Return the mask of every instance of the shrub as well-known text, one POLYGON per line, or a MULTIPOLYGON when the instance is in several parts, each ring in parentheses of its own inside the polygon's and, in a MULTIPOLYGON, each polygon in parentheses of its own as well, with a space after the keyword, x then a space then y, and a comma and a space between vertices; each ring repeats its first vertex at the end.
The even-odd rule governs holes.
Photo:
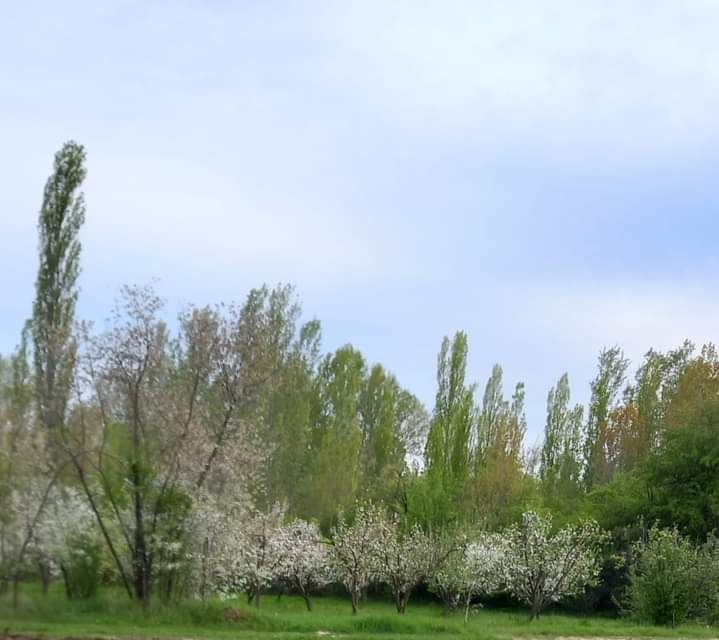
POLYGON ((636 560, 630 571, 630 583, 628 589, 628 603, 630 611, 641 620, 674 627, 688 619, 709 617, 715 609, 719 594, 716 543, 712 540, 703 547, 698 547, 679 533, 677 529, 661 529, 654 527, 649 532, 647 540, 642 540, 635 545, 636 560))
POLYGON ((65 583, 66 593, 69 598, 88 598, 96 594, 100 581, 102 558, 102 545, 90 534, 78 533, 68 538, 61 564, 61 569, 65 583))

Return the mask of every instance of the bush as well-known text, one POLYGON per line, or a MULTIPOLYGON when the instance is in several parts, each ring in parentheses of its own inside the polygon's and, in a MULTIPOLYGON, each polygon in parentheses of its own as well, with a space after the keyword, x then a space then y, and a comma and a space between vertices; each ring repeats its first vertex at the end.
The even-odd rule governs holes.
POLYGON ((69 598, 88 598, 95 595, 100 582, 102 555, 102 546, 92 535, 79 533, 68 539, 67 544, 61 564, 61 569, 65 583, 66 593, 69 598))
POLYGON ((630 581, 628 589, 628 604, 631 612, 639 619, 673 627, 689 619, 706 618, 716 609, 719 588, 717 584, 717 545, 713 540, 703 547, 697 547, 688 539, 680 535, 677 529, 660 529, 655 527, 650 530, 647 540, 638 542, 634 549, 637 558, 630 572, 630 581))

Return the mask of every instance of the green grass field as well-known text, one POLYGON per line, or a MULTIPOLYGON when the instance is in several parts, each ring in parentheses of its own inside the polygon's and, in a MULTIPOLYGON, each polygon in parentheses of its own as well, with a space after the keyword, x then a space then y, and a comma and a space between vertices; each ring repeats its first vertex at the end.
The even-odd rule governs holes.
POLYGON ((318 597, 314 599, 314 611, 306 612, 302 599, 292 596, 265 596, 259 611, 247 605, 246 600, 212 601, 205 606, 196 602, 186 602, 170 607, 156 604, 146 613, 129 601, 120 591, 106 590, 96 598, 83 601, 67 601, 59 585, 55 585, 50 594, 44 598, 35 585, 23 585, 19 607, 14 611, 9 595, 0 596, 0 631, 30 632, 62 637, 101 635, 105 636, 223 638, 248 639, 342 637, 373 638, 426 638, 462 636, 469 638, 505 639, 521 637, 559 636, 612 637, 718 637, 719 629, 688 625, 673 629, 634 624, 627 620, 548 613, 539 620, 530 623, 523 612, 480 609, 465 623, 460 613, 444 616, 439 604, 419 601, 411 603, 407 613, 401 617, 387 601, 368 601, 358 615, 352 616, 348 598, 318 597), (226 621, 224 610, 229 607, 242 609, 242 620, 226 621))

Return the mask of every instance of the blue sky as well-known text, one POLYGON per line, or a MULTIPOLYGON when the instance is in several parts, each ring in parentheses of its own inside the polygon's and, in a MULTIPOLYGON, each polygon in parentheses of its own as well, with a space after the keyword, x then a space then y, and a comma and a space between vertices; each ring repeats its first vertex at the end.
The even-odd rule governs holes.
POLYGON ((243 298, 250 286, 281 281, 295 283, 307 316, 322 319, 327 350, 351 341, 373 361, 381 361, 431 408, 434 394, 435 358, 442 336, 464 328, 470 337, 470 377, 483 385, 495 361, 504 365, 507 390, 518 380, 526 381, 531 442, 542 432, 547 389, 568 370, 575 400, 585 400, 600 347, 617 343, 636 361, 649 347, 673 348, 686 337, 700 343, 718 338, 716 168, 719 158, 719 3, 706 1, 659 1, 351 2, 119 2, 7 3, 0 26, 0 132, 2 139, 0 206, 0 352, 10 352, 30 311, 36 262, 36 215, 53 154, 66 139, 80 140, 89 151, 80 316, 102 321, 121 283, 145 283, 156 277, 170 307, 243 298))

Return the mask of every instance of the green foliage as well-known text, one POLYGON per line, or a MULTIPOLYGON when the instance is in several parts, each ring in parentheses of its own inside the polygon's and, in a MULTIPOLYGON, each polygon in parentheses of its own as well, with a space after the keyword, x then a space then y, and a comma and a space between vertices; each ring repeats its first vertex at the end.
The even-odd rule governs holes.
POLYGON ((704 539, 711 532, 719 529, 719 400, 701 401, 685 424, 666 430, 662 446, 646 460, 645 469, 646 484, 650 492, 650 514, 666 526, 678 525, 681 530, 696 539, 704 539))
POLYGON ((348 345, 327 356, 321 364, 318 375, 319 389, 319 412, 316 418, 315 438, 317 443, 317 454, 315 463, 313 493, 315 506, 313 516, 318 517, 323 525, 327 527, 339 508, 348 507, 354 501, 360 478, 360 460, 362 448, 362 432, 359 416, 359 398, 365 374, 365 362, 360 352, 348 345))
POLYGON ((628 590, 628 606, 632 613, 641 620, 674 627, 688 619, 704 617, 716 607, 719 594, 719 570, 715 545, 703 548, 696 547, 689 539, 680 535, 677 529, 660 529, 655 527, 650 530, 647 540, 638 542, 634 548, 638 558, 630 573, 630 582, 628 590))
POLYGON ((591 394, 584 446, 584 480, 587 489, 591 489, 595 484, 606 480, 602 473, 604 452, 602 446, 602 432, 606 428, 610 413, 615 406, 617 395, 625 381, 629 361, 624 358, 623 352, 618 346, 601 350, 598 360, 598 372, 591 384, 591 394))
POLYGON ((67 542, 61 563, 61 567, 67 595, 70 599, 81 598, 89 598, 95 596, 100 583, 102 563, 102 554, 103 548, 101 542, 95 537, 89 534, 82 533, 72 536, 67 542))
POLYGON ((434 412, 429 432, 425 456, 429 481, 434 485, 425 495, 434 499, 458 503, 461 499, 470 468, 470 443, 475 423, 474 388, 465 384, 468 346, 466 333, 457 332, 452 342, 446 336, 442 343, 437 363, 437 391, 434 412))
POLYGON ((573 408, 569 407, 570 393, 568 376, 566 372, 549 392, 547 400, 547 415, 545 427, 545 438, 541 453, 540 471, 544 492, 549 500, 558 502, 575 501, 581 492, 580 480, 582 466, 581 457, 582 440, 581 435, 583 408, 580 404, 573 408))
POLYGON ((437 476, 442 483, 451 484, 455 481, 461 482, 467 477, 470 451, 470 440, 474 423, 474 387, 465 385, 468 346, 466 333, 458 332, 452 341, 445 337, 438 356, 437 373, 437 382, 438 386, 433 418, 430 428, 426 452, 428 474, 437 476))
POLYGON ((611 530, 630 525, 636 522, 642 514, 646 514, 649 507, 648 502, 648 495, 646 479, 639 472, 636 471, 624 474, 619 474, 609 483, 597 487, 587 495, 584 501, 585 509, 606 529, 611 530))
POLYGON ((61 426, 69 398, 76 348, 71 334, 78 291, 76 285, 80 270, 80 249, 79 232, 85 218, 84 194, 78 192, 86 175, 84 146, 68 141, 55 156, 54 170, 46 184, 38 222, 39 238, 39 266, 36 283, 36 296, 33 306, 32 331, 33 339, 36 387, 42 422, 49 428, 61 426))
POLYGON ((311 478, 313 459, 312 420, 319 404, 319 388, 316 377, 320 354, 321 328, 319 321, 313 320, 301 325, 298 337, 288 350, 279 369, 275 383, 269 389, 266 404, 266 437, 273 450, 267 475, 267 506, 279 501, 286 501, 294 512, 305 517, 312 513, 311 478))

